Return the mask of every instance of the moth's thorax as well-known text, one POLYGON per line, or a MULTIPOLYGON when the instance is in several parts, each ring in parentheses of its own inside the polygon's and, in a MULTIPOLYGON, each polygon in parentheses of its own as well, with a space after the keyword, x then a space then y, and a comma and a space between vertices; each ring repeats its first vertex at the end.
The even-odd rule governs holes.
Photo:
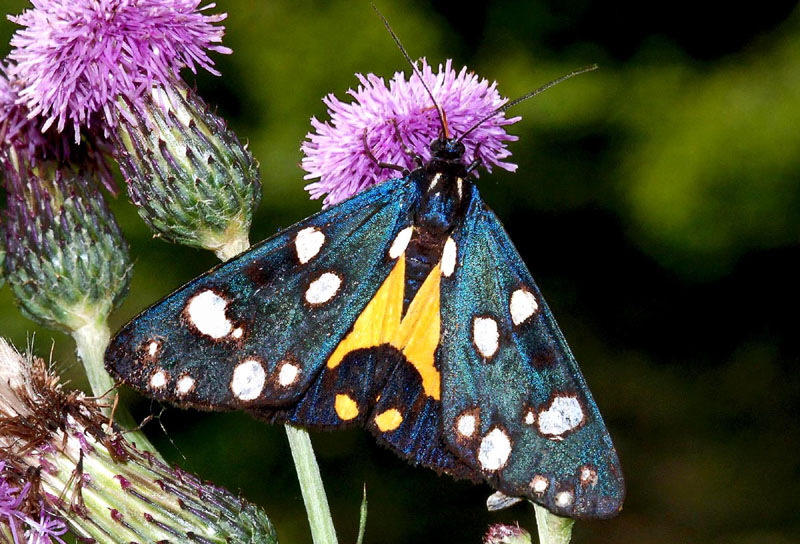
POLYGON ((443 236, 451 231, 466 210, 467 202, 471 187, 466 167, 462 164, 461 159, 443 159, 435 157, 424 166, 413 173, 419 183, 423 195, 417 213, 417 218, 418 225, 434 234, 443 236))
POLYGON ((452 232, 463 220, 469 204, 469 196, 472 191, 472 182, 468 180, 468 171, 461 161, 463 156, 463 145, 454 141, 444 141, 442 147, 438 148, 432 145, 433 158, 426 164, 412 173, 411 177, 418 186, 422 195, 414 217, 414 233, 406 252, 406 270, 403 312, 407 311, 410 304, 435 265, 444 260, 444 248, 452 232))

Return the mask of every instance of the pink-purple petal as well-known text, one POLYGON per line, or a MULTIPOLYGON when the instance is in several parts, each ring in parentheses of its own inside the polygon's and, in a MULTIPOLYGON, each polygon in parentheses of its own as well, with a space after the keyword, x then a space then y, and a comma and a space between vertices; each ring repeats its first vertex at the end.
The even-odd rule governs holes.
POLYGON ((81 125, 85 126, 92 115, 103 110, 121 94, 134 101, 155 83, 163 84, 177 75, 181 68, 187 67, 194 72, 200 67, 218 75, 207 52, 230 53, 230 49, 220 45, 225 28, 217 24, 226 18, 224 14, 205 14, 214 4, 199 6, 200 0, 33 0, 34 7, 10 19, 21 26, 11 39, 12 50, 9 56, 15 63, 12 76, 22 84, 18 100, 34 115, 43 115, 48 126, 54 124, 61 131, 70 123, 77 137, 81 125))

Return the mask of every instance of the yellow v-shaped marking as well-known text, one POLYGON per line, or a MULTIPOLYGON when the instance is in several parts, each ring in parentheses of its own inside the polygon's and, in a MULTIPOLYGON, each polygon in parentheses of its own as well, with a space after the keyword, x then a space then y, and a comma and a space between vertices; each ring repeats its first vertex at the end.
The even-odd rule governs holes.
POLYGON ((425 280, 409 306, 406 316, 402 317, 405 280, 405 254, 403 253, 389 275, 357 319, 351 332, 341 341, 328 360, 327 368, 335 368, 347 354, 355 350, 388 344, 401 351, 419 373, 425 393, 436 400, 440 399, 440 374, 434 365, 434 355, 440 339, 440 264, 436 265, 425 280))

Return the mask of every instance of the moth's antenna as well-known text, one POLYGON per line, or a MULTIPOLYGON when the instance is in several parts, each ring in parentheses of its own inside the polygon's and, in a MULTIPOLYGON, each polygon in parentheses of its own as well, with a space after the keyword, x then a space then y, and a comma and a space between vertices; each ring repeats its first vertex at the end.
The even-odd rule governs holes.
POLYGON ((374 3, 370 4, 381 19, 399 49, 408 63, 412 68, 413 72, 417 75, 435 107, 438 113, 445 139, 450 139, 451 137, 447 123, 446 115, 441 106, 434 97, 431 91, 425 82, 421 74, 412 60, 396 34, 391 27, 388 21, 378 9, 374 3))
POLYGON ((597 63, 571 72, 567 74, 549 82, 535 90, 513 100, 496 109, 491 113, 477 122, 459 137, 458 140, 460 142, 470 133, 487 121, 497 115, 522 102, 535 96, 564 81, 573 77, 587 72, 596 70, 598 67, 597 63))

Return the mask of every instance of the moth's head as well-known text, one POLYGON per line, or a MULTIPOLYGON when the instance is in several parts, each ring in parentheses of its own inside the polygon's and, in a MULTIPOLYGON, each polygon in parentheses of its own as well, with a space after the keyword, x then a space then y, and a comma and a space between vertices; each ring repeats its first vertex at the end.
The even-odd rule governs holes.
POLYGON ((430 148, 432 155, 432 157, 448 161, 460 161, 465 152, 465 147, 458 139, 454 138, 439 137, 431 143, 430 148))

